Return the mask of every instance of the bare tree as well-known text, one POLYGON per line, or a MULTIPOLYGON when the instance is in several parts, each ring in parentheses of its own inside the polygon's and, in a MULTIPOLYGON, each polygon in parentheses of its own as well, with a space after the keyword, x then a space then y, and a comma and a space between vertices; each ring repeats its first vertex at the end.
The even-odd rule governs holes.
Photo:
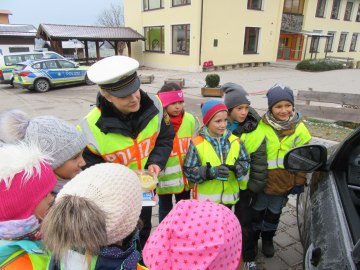
MULTIPOLYGON (((124 21, 123 10, 122 5, 118 4, 119 5, 111 4, 109 8, 105 9, 98 15, 97 22, 99 25, 111 27, 120 27, 124 26, 124 21)), ((118 51, 121 56, 126 46, 126 42, 119 42, 117 48, 118 51)))

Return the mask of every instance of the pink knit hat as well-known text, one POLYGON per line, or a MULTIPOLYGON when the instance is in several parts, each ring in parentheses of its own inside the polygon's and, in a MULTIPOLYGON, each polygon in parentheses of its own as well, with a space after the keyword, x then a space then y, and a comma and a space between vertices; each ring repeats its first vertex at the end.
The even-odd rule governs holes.
POLYGON ((162 92, 158 93, 158 95, 161 101, 164 108, 173 103, 178 102, 184 102, 184 94, 182 90, 178 90, 176 91, 162 92))
POLYGON ((185 269, 200 270, 234 270, 238 269, 240 262, 242 243, 241 227, 237 218, 228 208, 222 205, 208 201, 190 200, 183 200, 176 204, 176 205, 148 239, 143 251, 144 263, 152 270, 181 270, 185 269))
POLYGON ((28 218, 32 215, 36 207, 43 198, 52 191, 56 184, 57 180, 49 164, 45 162, 44 158, 37 147, 22 145, 5 145, 0 148, 0 221, 20 220, 28 218))

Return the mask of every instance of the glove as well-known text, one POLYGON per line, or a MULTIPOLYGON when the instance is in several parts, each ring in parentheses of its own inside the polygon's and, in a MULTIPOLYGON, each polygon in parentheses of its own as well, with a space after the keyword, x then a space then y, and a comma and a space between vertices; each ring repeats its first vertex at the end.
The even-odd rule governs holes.
POLYGON ((237 160, 234 164, 235 174, 238 180, 243 180, 241 179, 245 174, 246 176, 247 170, 247 166, 246 162, 239 160, 237 160))
POLYGON ((294 195, 298 194, 302 192, 303 192, 303 185, 296 185, 291 189, 289 194, 294 195))
POLYGON ((220 166, 213 167, 209 170, 215 174, 215 178, 219 180, 226 181, 228 180, 229 174, 229 169, 228 167, 224 165, 220 165, 220 166))
POLYGON ((213 167, 207 166, 202 166, 199 168, 199 172, 200 176, 203 180, 211 180, 216 178, 217 179, 225 181, 228 179, 229 174, 229 170, 226 166, 222 165, 213 167))

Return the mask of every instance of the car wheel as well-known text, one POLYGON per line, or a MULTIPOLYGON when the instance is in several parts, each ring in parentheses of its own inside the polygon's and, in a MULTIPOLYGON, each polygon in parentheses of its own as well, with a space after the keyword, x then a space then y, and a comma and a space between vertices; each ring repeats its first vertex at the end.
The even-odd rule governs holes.
POLYGON ((89 79, 87 75, 85 77, 85 84, 88 85, 93 85, 94 83, 89 79))
POLYGON ((50 89, 50 85, 49 81, 48 81, 45 79, 39 79, 35 81, 34 86, 34 87, 37 92, 45 92, 49 90, 50 89))
POLYGON ((297 193, 296 208, 297 220, 299 235, 301 241, 304 245, 304 228, 305 224, 304 223, 305 207, 303 197, 305 194, 306 193, 302 192, 298 194, 297 193))

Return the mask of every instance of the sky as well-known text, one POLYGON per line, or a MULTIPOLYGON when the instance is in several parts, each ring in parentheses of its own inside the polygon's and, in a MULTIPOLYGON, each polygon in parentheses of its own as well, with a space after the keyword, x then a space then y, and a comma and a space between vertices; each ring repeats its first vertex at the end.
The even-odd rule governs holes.
POLYGON ((57 1, 51 0, 0 0, 0 10, 9 10, 13 15, 9 16, 10 24, 31 24, 37 28, 40 23, 77 25, 97 25, 97 18, 104 10, 109 8, 111 4, 116 4, 114 5, 122 4, 122 0, 61 0, 57 1))

